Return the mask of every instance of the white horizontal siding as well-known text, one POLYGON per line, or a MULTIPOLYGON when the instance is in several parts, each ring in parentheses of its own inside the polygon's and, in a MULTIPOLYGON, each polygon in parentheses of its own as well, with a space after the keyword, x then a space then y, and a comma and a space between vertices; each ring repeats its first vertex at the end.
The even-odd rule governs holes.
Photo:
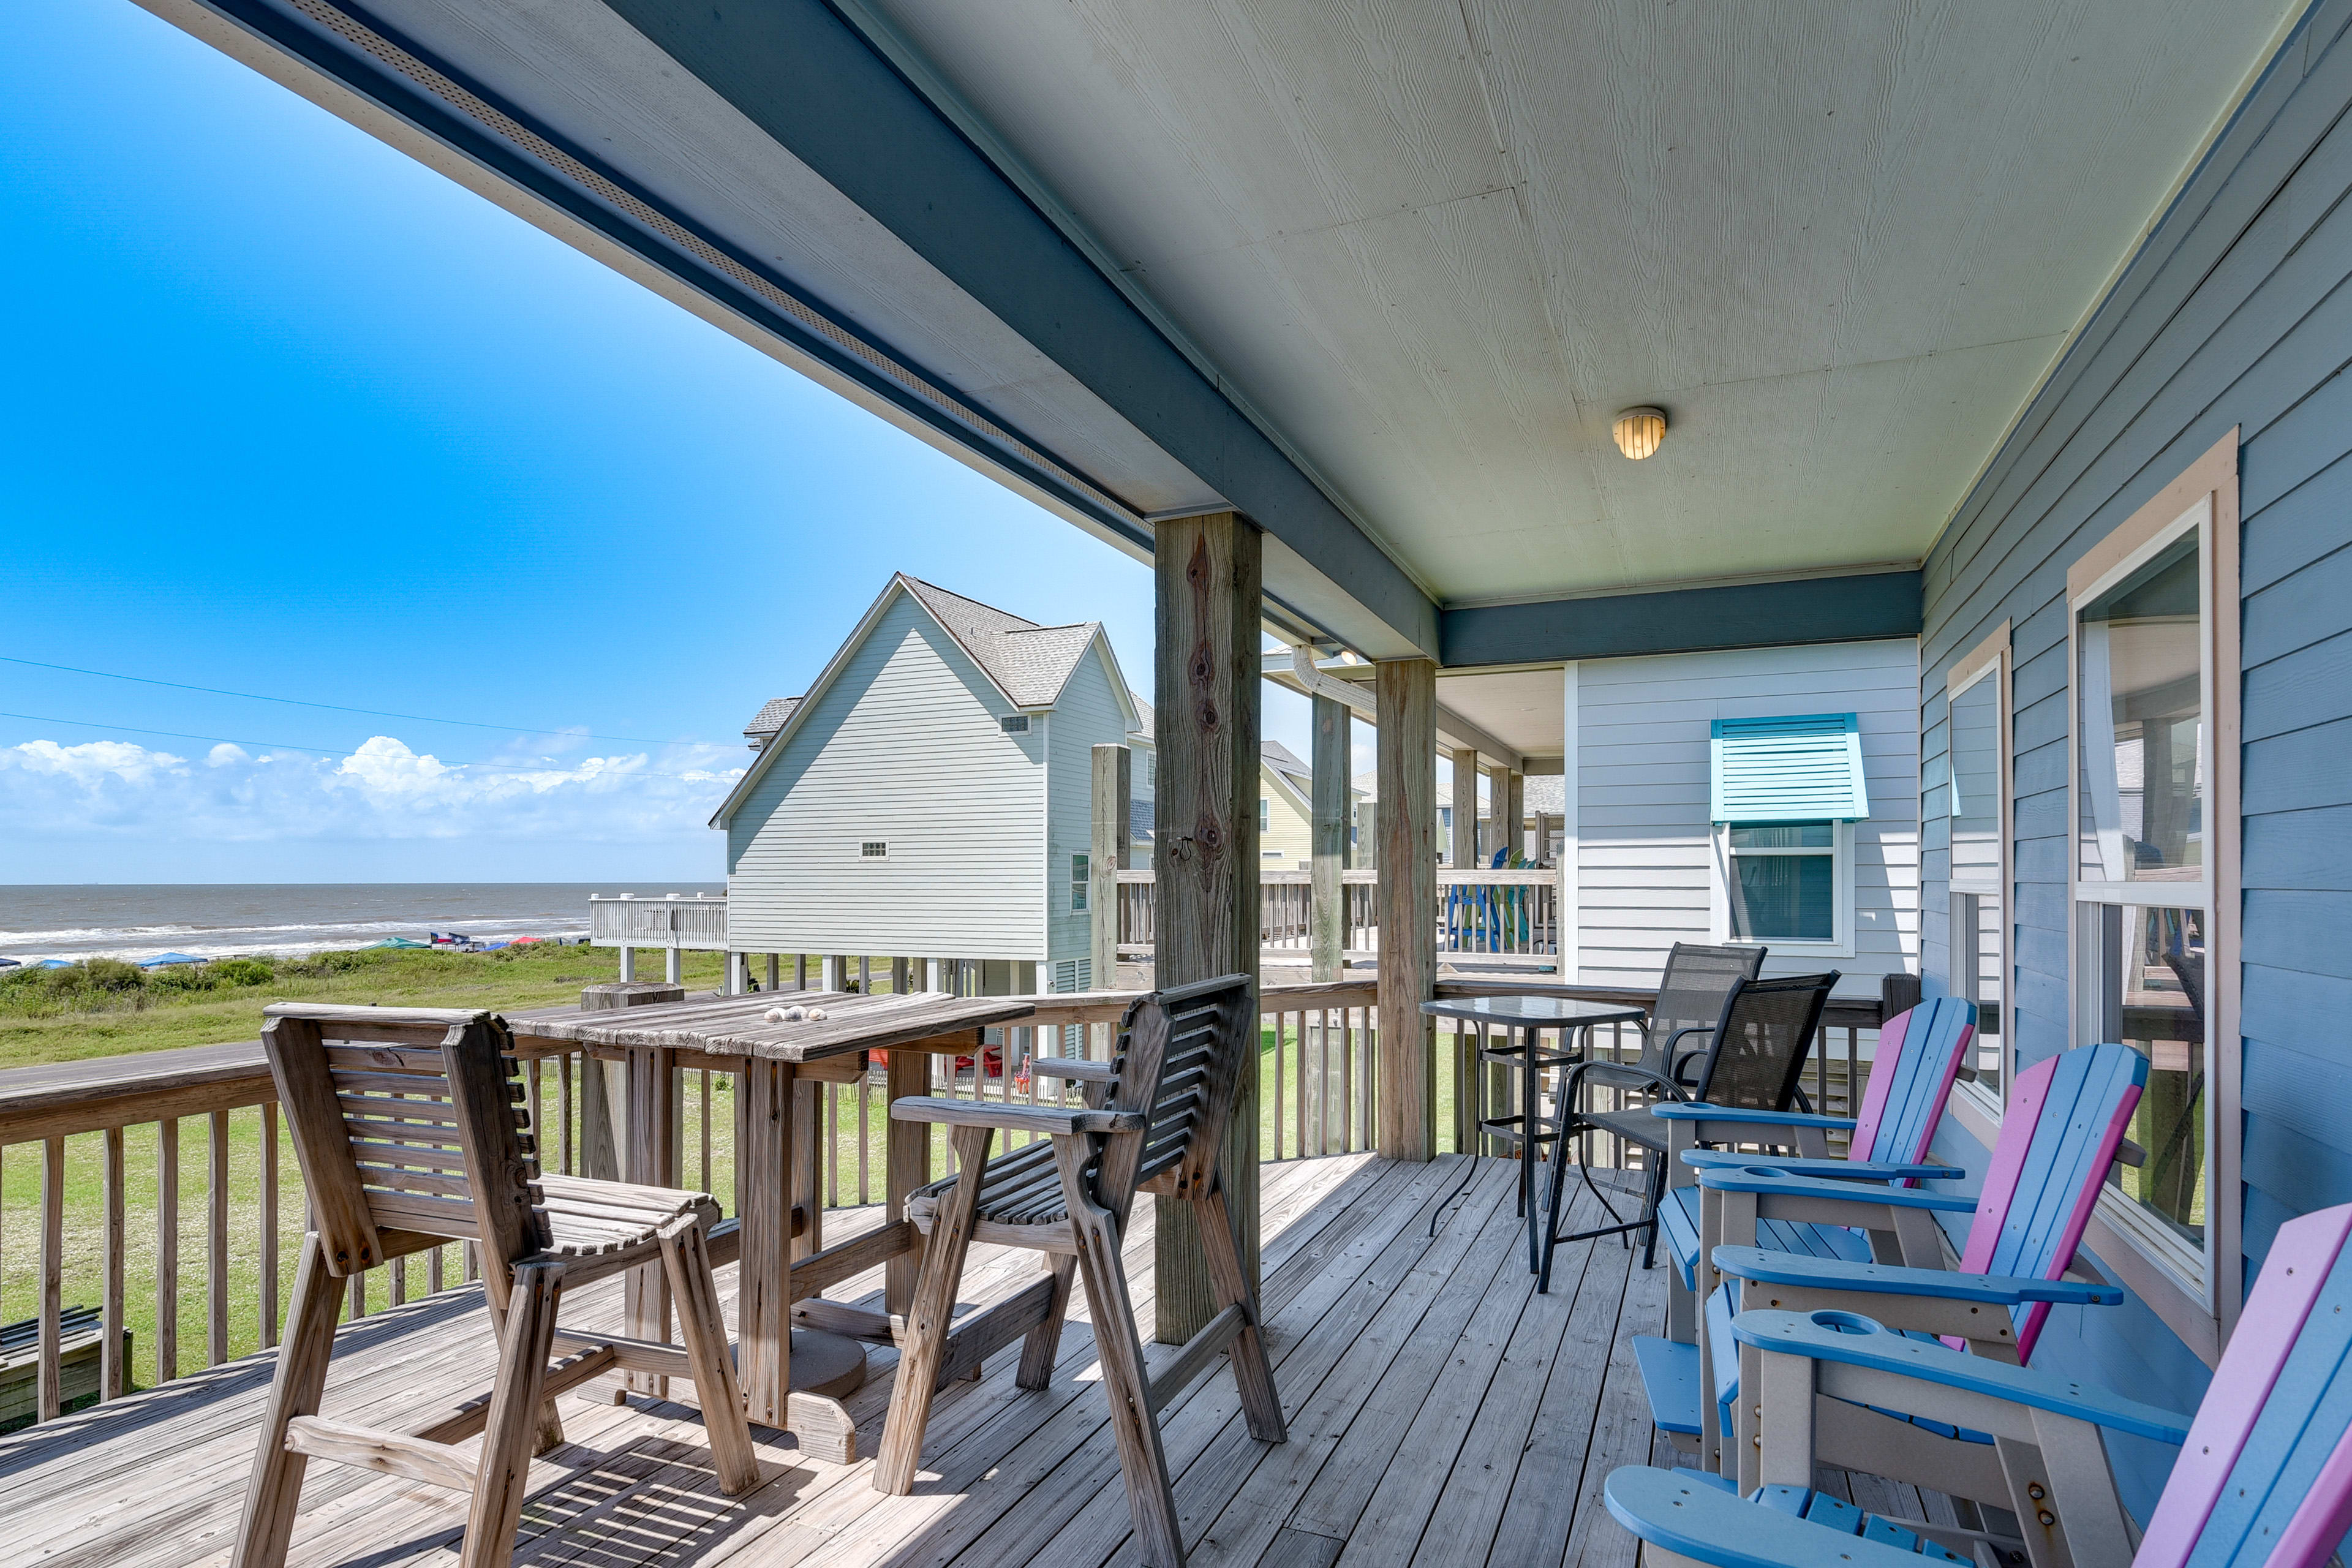
POLYGON ((1854 955, 1769 958, 1768 974, 1841 970, 1841 994, 1874 994, 1882 974, 1916 968, 1918 939, 1916 646, 1906 640, 1581 661, 1577 668, 1578 977, 1587 984, 1654 984, 1673 942, 1708 942, 1713 904, 1708 726, 1716 719, 1856 712, 1872 815, 1854 827, 1854 955))
MULTIPOLYGON (((1071 910, 1070 868, 1073 855, 1091 854, 1093 747, 1125 741, 1127 725, 1098 646, 1076 669, 1048 722, 1050 827, 1047 887, 1049 960, 1068 963, 1089 957, 1091 950, 1091 913, 1071 910)), ((1090 898, 1106 896, 1108 873, 1097 871, 1091 879, 1090 898)))
POLYGON ((912 599, 902 595, 883 615, 832 686, 821 694, 729 826, 730 939, 740 950, 854 952, 1034 961, 1045 956, 1043 734, 1005 735, 998 722, 1011 709, 968 657, 912 599), (861 859, 863 839, 887 840, 887 860, 861 859))

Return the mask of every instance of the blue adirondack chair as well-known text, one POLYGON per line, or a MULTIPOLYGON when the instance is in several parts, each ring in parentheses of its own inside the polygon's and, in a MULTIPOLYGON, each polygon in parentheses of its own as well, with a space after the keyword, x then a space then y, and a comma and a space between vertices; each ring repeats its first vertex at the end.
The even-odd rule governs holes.
MULTIPOLYGON (((1960 1177, 1962 1171, 1925 1163, 1948 1095, 1976 1034, 1974 1005, 1957 998, 1937 998, 1888 1019, 1880 1026, 1875 1061, 1856 1118, 1677 1103, 1655 1104, 1651 1113, 1670 1122, 1668 1193, 1659 1210, 1660 1232, 1675 1269, 1669 1300, 1668 1340, 1689 1343, 1696 1342, 1696 1282, 1702 1251, 1702 1208, 1696 1172, 1708 1165, 1754 1165, 1759 1157, 1705 1145, 1745 1142, 1773 1143, 1799 1150, 1797 1156, 1764 1158, 1785 1169, 1833 1179, 1874 1181, 1908 1186, 1923 1179, 1960 1177), (1826 1134, 1833 1130, 1850 1132, 1848 1158, 1827 1159, 1826 1134)), ((1773 1221, 1762 1226, 1756 1239, 1762 1245, 1864 1260, 1874 1257, 1866 1237, 1850 1229, 1773 1221)))
MULTIPOLYGON (((2114 1304, 2122 1295, 2102 1279, 2070 1279, 2080 1240, 2147 1079, 2147 1058, 2118 1043, 2060 1053, 2017 1076, 1979 1197, 1827 1178, 1771 1162, 1709 1166, 1698 1172, 1710 1288, 1697 1346, 1637 1337, 1633 1345, 1656 1421, 1668 1431, 1694 1435, 1706 1468, 1721 1469, 1727 1436, 1743 1480, 1754 1473, 1754 1401, 1738 1397, 1754 1370, 1736 1348, 1729 1326, 1735 1312, 1759 1308, 1841 1309, 1869 1313, 1898 1329, 1945 1337, 1982 1355, 2011 1363, 2028 1360, 2052 1303, 2114 1304), (1831 1248, 1797 1250, 1755 1245, 1769 1222, 1870 1232, 1899 1262, 1855 1260, 1831 1248), (1973 1221, 1956 1271, 1948 1268, 1938 1213, 1970 1214, 1973 1221)), ((1887 1454, 1904 1452, 1913 1430, 1904 1415, 1884 1415, 1876 1421, 1887 1454)), ((1886 1471, 1859 1458, 1853 1468, 1886 1471)))
POLYGON ((2001 1554, 2020 1551, 2035 1568, 2069 1561, 2078 1568, 2320 1568, 2352 1527, 2352 1205, 2306 1215, 2281 1227, 2194 1421, 2054 1374, 1965 1354, 1888 1331, 1864 1315, 1832 1311, 1743 1312, 1734 1332, 1759 1358, 1765 1387, 1761 1479, 1746 1498, 1696 1472, 1627 1466, 1610 1476, 1604 1493, 1612 1514, 1643 1542, 1649 1562, 1743 1568, 1915 1568, 1918 1560, 1969 1562, 1979 1541, 2001 1554), (1988 1427, 2011 1462, 1997 1505, 2018 1516, 2022 1540, 1872 1516, 1812 1488, 1815 1464, 1839 1462, 1822 1448, 1820 1409, 1889 1405, 1948 1422, 1988 1427), (2123 1431, 2182 1447, 2137 1552, 2098 1434, 2123 1431))

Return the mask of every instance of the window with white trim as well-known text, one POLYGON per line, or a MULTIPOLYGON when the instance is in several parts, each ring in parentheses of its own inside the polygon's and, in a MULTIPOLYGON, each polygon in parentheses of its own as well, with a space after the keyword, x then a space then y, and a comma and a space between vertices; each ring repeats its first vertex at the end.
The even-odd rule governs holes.
POLYGON ((1947 985, 1950 994, 1973 1003, 1977 1009, 1973 1089, 1997 1114, 2010 1077, 2006 1052, 2011 1032, 2003 1029, 2009 991, 2006 847, 2008 755, 2006 701, 2007 623, 1952 668, 1947 682, 1948 775, 1945 801, 1948 841, 1947 985))
POLYGON ((2123 1040, 2149 1058, 2149 1076, 2128 1133, 2147 1152, 2140 1168, 2116 1167, 2110 1178, 2133 1236, 2186 1279, 2204 1277, 2213 1125, 2208 1000, 2213 896, 2206 839, 2211 767, 2213 664, 2210 617, 2210 500, 2202 500, 2071 600, 2076 691, 2075 856, 2076 1037, 2081 1041, 2123 1040))
POLYGON ((1070 912, 1087 912, 1089 909, 1090 878, 1090 858, 1088 854, 1079 853, 1071 856, 1070 895, 1070 912))
POLYGON ((1853 949, 1853 822, 1869 816, 1856 714, 1828 714, 1717 720, 1710 726, 1710 810, 1714 826, 1714 935, 1718 941, 1757 942, 1779 951, 1824 956, 1850 956, 1853 949))

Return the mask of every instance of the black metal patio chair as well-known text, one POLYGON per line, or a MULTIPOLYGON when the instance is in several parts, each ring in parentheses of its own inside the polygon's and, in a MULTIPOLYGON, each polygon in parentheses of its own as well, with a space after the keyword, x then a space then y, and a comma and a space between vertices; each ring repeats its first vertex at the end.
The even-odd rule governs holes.
POLYGON ((1829 993, 1841 975, 1833 971, 1821 974, 1763 980, 1734 979, 1717 1020, 1706 1029, 1689 1025, 1667 1033, 1654 1022, 1652 1033, 1664 1067, 1631 1066, 1588 1060, 1570 1069, 1557 1101, 1555 1157, 1549 1184, 1538 1290, 1546 1291, 1557 1243, 1643 1231, 1643 1268, 1654 1263, 1657 1206, 1664 1195, 1669 1129, 1645 1105, 1623 1106, 1628 1090, 1648 1097, 1759 1110, 1809 1109, 1799 1080, 1829 993), (1592 1180, 1589 1140, 1597 1131, 1644 1151, 1644 1200, 1642 1217, 1624 1221, 1592 1180), (1614 1223, 1567 1235, 1559 1232, 1565 1203, 1565 1150, 1570 1138, 1580 1141, 1580 1175, 1614 1223), (1583 1091, 1595 1083, 1617 1088, 1619 1108, 1599 1111, 1580 1105, 1583 1091), (1686 1048, 1679 1042, 1701 1037, 1704 1042, 1686 1048))
MULTIPOLYGON (((1677 942, 1671 947, 1648 1018, 1638 1026, 1644 1042, 1634 1064, 1591 1060, 1592 1081, 1638 1089, 1670 1072, 1673 1055, 1704 1048, 1735 983, 1756 978, 1767 951, 1762 945, 1706 945, 1677 942)), ((1525 1069, 1529 1053, 1539 1076, 1589 1062, 1583 1045, 1571 1046, 1564 1029, 1559 1049, 1545 1049, 1534 1030, 1478 1049, 1477 1062, 1525 1069)), ((1557 1116, 1548 1125, 1538 1106, 1523 1105, 1507 1113, 1480 1120, 1481 1132, 1511 1146, 1528 1140, 1556 1162, 1563 1143, 1557 1116)), ((1520 1215, 1537 1206, 1532 1190, 1520 1194, 1520 1215)), ((1433 1215, 1429 1231, 1434 1236, 1440 1217, 1433 1215)))

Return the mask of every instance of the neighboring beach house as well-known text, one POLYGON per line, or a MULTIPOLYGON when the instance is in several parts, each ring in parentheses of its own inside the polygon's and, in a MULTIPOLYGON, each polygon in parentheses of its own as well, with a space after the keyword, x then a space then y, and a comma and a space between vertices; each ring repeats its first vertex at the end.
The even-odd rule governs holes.
MULTIPOLYGON (((1276 741, 1261 741, 1259 824, 1261 861, 1267 869, 1307 869, 1311 860, 1312 766, 1276 741)), ((1130 822, 1134 865, 1150 866, 1156 756, 1150 705, 1130 691, 1129 700, 1139 715, 1136 730, 1124 738, 1133 752, 1130 822)), ((1367 791, 1354 787, 1351 796, 1360 803, 1367 791)))
POLYGON ((1092 747, 1125 739, 1139 722, 1112 650, 1098 622, 1047 627, 897 574, 803 696, 769 701, 744 731, 758 757, 710 821, 728 835, 730 946, 740 952, 886 953, 1012 963, 1014 989, 1071 990, 1088 986, 1092 747))

